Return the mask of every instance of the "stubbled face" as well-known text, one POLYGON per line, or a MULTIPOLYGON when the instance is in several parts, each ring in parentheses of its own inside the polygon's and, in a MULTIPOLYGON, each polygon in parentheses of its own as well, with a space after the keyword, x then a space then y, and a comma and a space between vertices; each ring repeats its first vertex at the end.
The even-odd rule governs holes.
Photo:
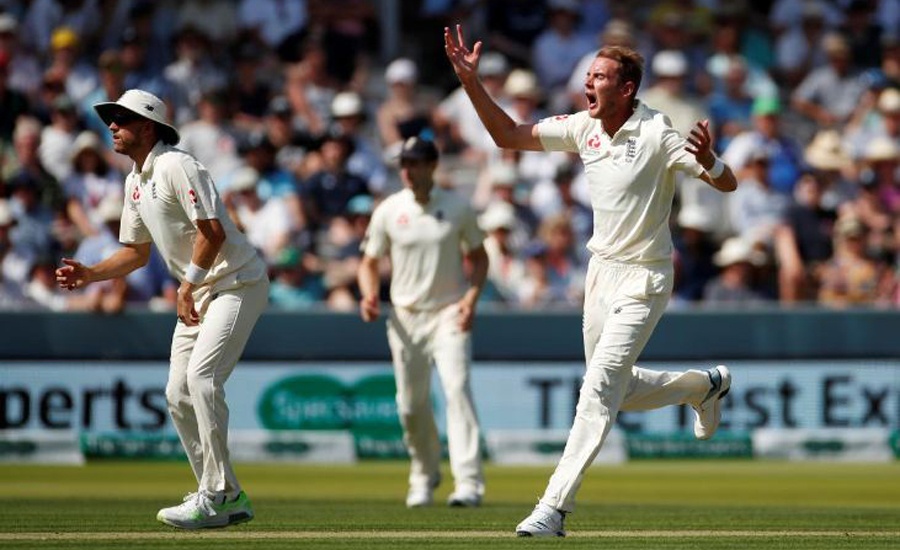
POLYGON ((144 118, 124 110, 114 113, 109 126, 112 133, 114 150, 118 153, 128 155, 132 152, 140 148, 143 144, 143 130, 150 121, 144 118))
POLYGON ((604 57, 596 57, 586 75, 585 86, 585 93, 589 114, 592 118, 603 119, 610 115, 618 112, 630 102, 630 96, 633 89, 633 83, 629 82, 624 84, 620 82, 620 62, 604 57))

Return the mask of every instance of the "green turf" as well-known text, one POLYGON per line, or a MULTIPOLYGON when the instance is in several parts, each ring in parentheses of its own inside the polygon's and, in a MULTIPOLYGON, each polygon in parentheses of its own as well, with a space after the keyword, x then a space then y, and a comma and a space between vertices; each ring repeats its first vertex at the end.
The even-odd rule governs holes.
POLYGON ((181 532, 155 522, 156 509, 177 503, 182 494, 192 489, 193 481, 186 463, 98 463, 80 467, 2 465, 0 474, 5 521, 0 522, 0 548, 211 548, 392 548, 487 548, 491 550, 530 547, 643 549, 672 548, 797 549, 900 548, 900 464, 844 464, 735 461, 652 461, 591 468, 580 493, 578 510, 566 519, 570 536, 563 540, 516 539, 512 529, 530 510, 546 482, 551 468, 488 467, 488 495, 481 509, 451 509, 442 504, 451 488, 447 482, 438 491, 435 507, 408 511, 403 505, 407 464, 400 462, 368 463, 352 466, 238 465, 238 473, 255 504, 256 520, 227 530, 181 532))

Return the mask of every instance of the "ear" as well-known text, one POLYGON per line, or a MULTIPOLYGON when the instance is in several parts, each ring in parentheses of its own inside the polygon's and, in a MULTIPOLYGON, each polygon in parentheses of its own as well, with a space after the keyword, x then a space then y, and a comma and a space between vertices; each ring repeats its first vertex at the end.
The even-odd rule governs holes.
POLYGON ((629 97, 633 97, 636 92, 635 85, 635 81, 627 81, 623 83, 620 89, 623 96, 629 97))

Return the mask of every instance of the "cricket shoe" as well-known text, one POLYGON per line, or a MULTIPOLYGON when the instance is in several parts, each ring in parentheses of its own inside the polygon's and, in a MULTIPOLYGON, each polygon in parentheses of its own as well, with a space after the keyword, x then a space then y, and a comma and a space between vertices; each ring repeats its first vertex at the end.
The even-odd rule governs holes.
POLYGON ((409 508, 417 508, 429 506, 433 503, 433 490, 427 487, 425 488, 411 488, 408 493, 406 499, 406 506, 409 508))
POLYGON ((188 530, 208 528, 219 528, 244 522, 253 519, 253 511, 248 497, 243 491, 234 499, 229 501, 222 495, 211 496, 201 491, 186 495, 181 505, 162 509, 157 513, 157 520, 171 526, 188 530))
POLYGON ((707 371, 711 386, 710 390, 698 406, 693 407, 696 416, 694 424, 694 433, 697 438, 703 440, 711 438, 717 430, 721 420, 721 401, 728 394, 731 384, 731 375, 729 369, 723 365, 719 365, 707 371))
POLYGON ((516 534, 520 537, 565 537, 566 533, 564 529, 564 525, 565 513, 550 506, 539 502, 534 509, 532 513, 521 522, 516 528, 516 534))
POLYGON ((466 507, 470 508, 480 506, 482 497, 478 492, 470 489, 458 489, 449 495, 447 502, 448 506, 453 507, 466 507))

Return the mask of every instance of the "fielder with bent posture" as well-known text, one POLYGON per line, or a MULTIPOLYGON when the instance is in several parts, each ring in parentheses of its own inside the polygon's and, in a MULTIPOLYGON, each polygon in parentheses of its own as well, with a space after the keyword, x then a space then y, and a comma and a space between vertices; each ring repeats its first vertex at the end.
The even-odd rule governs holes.
POLYGON ((55 273, 59 286, 73 291, 94 282, 120 277, 146 264, 154 242, 173 276, 181 282, 177 295, 177 322, 173 336, 166 394, 169 411, 198 483, 198 490, 189 494, 180 505, 160 510, 156 518, 163 523, 186 529, 221 527, 253 519, 253 510, 232 469, 227 448, 228 408, 225 402, 224 384, 236 365, 255 324, 267 304, 268 282, 266 267, 255 250, 232 223, 206 169, 190 155, 173 147, 179 140, 178 131, 167 122, 165 104, 153 94, 134 89, 126 91, 117 102, 96 103, 95 110, 112 131, 115 152, 129 156, 135 163, 125 182, 125 199, 119 236, 124 247, 92 267, 67 258, 55 273))
POLYGON ((433 175, 438 161, 438 151, 431 141, 413 137, 404 142, 400 155, 401 176, 406 188, 390 196, 374 210, 363 247, 363 256, 358 275, 362 295, 360 310, 363 321, 370 322, 379 316, 379 258, 389 252, 392 268, 390 295, 393 308, 387 322, 388 340, 392 355, 397 388, 396 399, 405 442, 411 458, 407 507, 431 505, 434 491, 440 481, 441 448, 430 400, 431 365, 433 359, 442 383, 447 405, 447 433, 451 468, 456 488, 447 501, 450 506, 479 506, 484 492, 479 425, 470 389, 470 331, 478 298, 486 278, 488 259, 482 244, 484 236, 477 224, 475 213, 464 199, 449 191, 434 187, 433 175), (463 248, 471 269, 468 287, 465 282, 463 248))
POLYGON ((712 153, 708 121, 699 121, 687 139, 676 132, 664 115, 635 99, 643 75, 643 58, 631 48, 611 46, 600 49, 585 77, 584 91, 589 109, 577 113, 546 118, 535 124, 517 124, 489 96, 476 74, 483 44, 477 41, 471 50, 466 46, 460 25, 454 32, 444 29, 446 54, 480 118, 499 148, 577 152, 584 164, 594 216, 594 234, 587 244, 591 257, 585 285, 583 331, 586 371, 580 392, 575 418, 561 459, 534 511, 515 528, 518 536, 564 536, 564 515, 574 510, 575 498, 585 472, 599 451, 620 410, 646 410, 687 402, 696 412, 694 431, 699 439, 711 437, 721 421, 721 399, 729 392, 731 377, 727 367, 719 365, 707 371, 657 372, 634 365, 665 309, 673 286, 672 243, 668 225, 675 188, 677 170, 701 178, 719 191, 733 191, 737 184, 732 171, 712 153))

